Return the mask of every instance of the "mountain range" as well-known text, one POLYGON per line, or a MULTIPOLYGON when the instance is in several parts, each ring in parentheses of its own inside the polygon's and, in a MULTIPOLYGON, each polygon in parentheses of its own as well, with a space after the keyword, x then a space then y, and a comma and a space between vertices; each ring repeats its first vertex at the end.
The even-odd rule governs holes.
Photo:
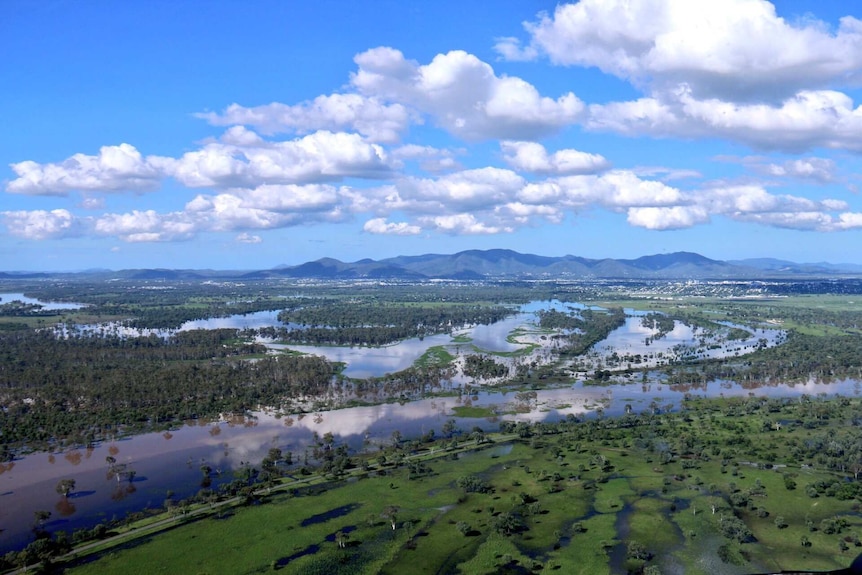
POLYGON ((382 279, 414 280, 439 279, 465 280, 508 279, 745 279, 853 276, 862 274, 862 264, 801 263, 768 258, 725 261, 711 259, 696 253, 680 252, 644 256, 634 259, 593 259, 570 255, 553 257, 525 254, 505 249, 469 250, 451 254, 429 254, 414 256, 400 256, 378 260, 366 259, 348 263, 331 258, 324 258, 297 265, 283 265, 271 269, 251 271, 149 269, 105 270, 90 270, 73 274, 0 272, 0 279, 40 279, 69 275, 147 280, 259 279, 281 278, 338 279, 382 279))

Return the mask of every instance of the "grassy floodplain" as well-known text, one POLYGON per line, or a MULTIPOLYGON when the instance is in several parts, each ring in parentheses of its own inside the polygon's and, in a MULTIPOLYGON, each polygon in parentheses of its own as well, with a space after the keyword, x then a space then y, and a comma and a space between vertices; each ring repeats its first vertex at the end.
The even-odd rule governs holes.
MULTIPOLYGON (((859 549, 862 452, 858 400, 764 400, 751 397, 740 400, 687 401, 677 414, 650 414, 510 428, 489 447, 461 456, 448 439, 403 441, 374 456, 350 454, 350 463, 336 475, 310 470, 314 488, 285 479, 264 504, 240 507, 222 499, 235 495, 209 494, 221 507, 206 502, 188 503, 202 518, 103 552, 95 562, 73 567, 72 572, 92 572, 289 573, 451 573, 544 572, 743 573, 798 569, 828 569, 847 565, 859 549)), ((106 393, 91 382, 64 400, 73 406, 96 390, 103 400, 128 400, 132 391, 153 403, 93 415, 90 409, 48 409, 49 418, 30 418, 45 441, 58 439, 44 427, 52 421, 68 445, 98 439, 105 422, 136 421, 168 423, 183 415, 177 408, 196 414, 242 411, 273 399, 328 392, 333 376, 341 383, 341 365, 295 354, 261 360, 262 348, 253 344, 250 330, 201 330, 174 336, 176 345, 150 338, 64 342, 14 326, 56 322, 65 317, 135 317, 135 327, 173 327, 192 318, 275 309, 284 303, 281 297, 195 299, 189 290, 169 297, 130 292, 124 305, 96 303, 84 310, 35 317, 12 315, 2 330, 19 347, 3 346, 12 366, 40 365, 40 361, 21 362, 25 352, 44 359, 46 349, 64 361, 52 374, 81 374, 79 356, 96 358, 101 372, 127 387, 106 393), (170 400, 183 381, 199 396, 196 404, 170 400), (260 367, 277 368, 269 388, 261 387, 260 367), (136 378, 144 367, 169 369, 170 373, 136 378), (317 378, 296 377, 302 367, 317 378), (200 371, 220 377, 188 378, 200 371), (104 362, 122 352, 123 362, 104 362)), ((748 330, 779 326, 789 334, 780 344, 735 357, 663 363, 656 368, 666 386, 724 379, 755 386, 762 383, 862 377, 862 311, 856 295, 798 295, 705 297, 667 293, 659 297, 630 291, 599 294, 604 307, 662 311, 674 320, 704 331, 720 330, 727 321, 748 330)), ((522 370, 505 384, 524 391, 571 381, 570 364, 592 345, 575 334, 548 364, 522 370)), ((392 377, 400 394, 440 392, 422 378, 429 372, 448 373, 458 365, 450 347, 432 347, 413 367, 392 377)), ((392 298, 415 314, 444 311, 471 324, 488 311, 454 305, 432 305, 434 297, 453 297, 449 291, 414 294, 414 287, 380 291, 375 286, 368 298, 392 298)), ((391 306, 377 305, 375 318, 358 313, 344 333, 389 337, 391 306)), ((500 289, 498 301, 512 303, 539 297, 600 302, 564 292, 538 294, 534 288, 500 289)), ((466 361, 478 377, 499 368, 501 358, 515 353, 484 354, 466 361)), ((28 398, 49 380, 46 373, 25 373, 10 380, 38 384, 15 392, 28 398)), ((332 297, 356 312, 360 305, 353 286, 332 288, 332 297)), ((491 408, 457 407, 454 415, 475 418, 477 426, 496 414, 491 408)), ((602 386, 627 367, 606 362, 590 383, 602 386)), ((306 314, 315 303, 325 322, 335 312, 329 299, 303 299, 306 314)), ((487 299, 485 286, 454 295, 467 306, 487 299)), ((55 404, 71 387, 65 382, 44 392, 55 404)), ((510 332, 509 340, 546 334, 542 329, 510 332)), ((597 325, 613 329, 605 314, 589 314, 597 325)), ((477 352, 463 333, 451 341, 477 352)), ((652 372, 645 367, 624 375, 640 374, 645 382, 652 372)), ((433 324, 447 332, 453 324, 449 319, 433 324)), ((357 382, 376 389, 380 381, 357 382)))
POLYGON ((74 574, 195 573, 463 573, 468 574, 549 572, 572 573, 745 573, 793 569, 824 570, 847 566, 862 548, 858 493, 846 480, 859 463, 844 449, 860 442, 859 400, 835 399, 770 400, 737 398, 686 401, 681 412, 545 424, 511 424, 507 436, 489 435, 480 447, 461 454, 450 438, 424 444, 405 442, 389 447, 357 466, 340 480, 269 497, 264 504, 237 507, 103 553, 98 559, 68 570, 74 574), (842 457, 848 460, 840 473, 842 457))

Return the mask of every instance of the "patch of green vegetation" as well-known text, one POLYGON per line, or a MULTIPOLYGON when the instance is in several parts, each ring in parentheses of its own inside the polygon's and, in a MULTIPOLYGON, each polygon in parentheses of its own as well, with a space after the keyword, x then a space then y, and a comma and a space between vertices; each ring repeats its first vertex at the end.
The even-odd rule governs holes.
POLYGON ((451 409, 454 415, 461 418, 484 418, 493 417, 497 415, 496 411, 492 408, 488 407, 470 406, 465 406, 461 405, 459 406, 455 406, 451 409))
POLYGON ((432 346, 421 356, 414 362, 414 367, 422 369, 432 366, 439 367, 448 365, 456 358, 443 346, 432 346))

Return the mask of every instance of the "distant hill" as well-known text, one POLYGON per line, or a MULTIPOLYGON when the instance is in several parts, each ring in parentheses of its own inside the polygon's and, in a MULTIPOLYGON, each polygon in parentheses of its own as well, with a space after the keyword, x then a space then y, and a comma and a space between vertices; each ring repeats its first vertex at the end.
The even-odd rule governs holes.
MULTIPOLYGON (((799 264, 780 266, 757 265, 767 260, 753 260, 753 264, 715 260, 690 252, 679 252, 644 256, 636 259, 591 259, 571 255, 552 257, 527 254, 505 249, 469 250, 451 254, 426 254, 415 256, 398 256, 377 261, 366 258, 351 264, 328 258, 295 266, 280 266, 271 270, 253 272, 245 277, 275 277, 348 279, 371 278, 408 279, 455 279, 472 280, 502 278, 540 279, 547 278, 594 279, 747 279, 762 278, 766 275, 783 277, 799 274, 811 275, 815 271, 799 264)), ((817 270, 827 276, 845 273, 862 273, 862 265, 856 270, 821 265, 817 270)))
POLYGON ((660 280, 789 279, 862 275, 862 265, 819 263, 801 264, 783 260, 766 258, 725 261, 711 259, 696 253, 683 252, 649 255, 633 259, 593 259, 570 255, 555 257, 526 254, 506 249, 460 251, 454 254, 426 254, 414 256, 400 256, 378 260, 366 258, 352 263, 330 258, 323 258, 297 265, 281 265, 267 270, 241 271, 150 269, 132 269, 116 271, 92 270, 78 274, 66 273, 61 274, 14 272, 0 272, 0 279, 48 278, 76 276, 151 281, 249 280, 276 278, 352 280, 367 279, 419 281, 429 279, 475 280, 492 279, 655 279, 660 280))

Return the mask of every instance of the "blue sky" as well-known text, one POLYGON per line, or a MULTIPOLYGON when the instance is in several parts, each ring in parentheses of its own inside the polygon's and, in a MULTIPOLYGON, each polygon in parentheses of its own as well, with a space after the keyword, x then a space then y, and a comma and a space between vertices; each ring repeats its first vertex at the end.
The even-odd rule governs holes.
POLYGON ((314 2, 6 0, 0 4, 0 270, 67 270, 144 267, 258 269, 328 257, 344 260, 503 247, 536 254, 624 258, 686 249, 717 259, 774 257, 799 261, 862 262, 862 201, 859 196, 862 143, 862 10, 851 3, 794 1, 586 0, 569 4, 523 0, 314 2))

